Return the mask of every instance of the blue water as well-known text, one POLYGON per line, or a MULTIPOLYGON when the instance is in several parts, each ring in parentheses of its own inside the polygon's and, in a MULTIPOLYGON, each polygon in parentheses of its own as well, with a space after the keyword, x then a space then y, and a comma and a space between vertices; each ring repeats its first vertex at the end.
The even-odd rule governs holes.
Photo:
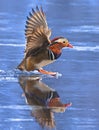
MULTIPOLYGON (((58 36, 63 36, 69 39, 70 43, 75 47, 72 49, 63 49, 63 53, 61 57, 54 63, 50 65, 45 67, 45 69, 58 72, 62 74, 62 76, 52 77, 46 76, 42 76, 42 82, 55 90, 59 94, 60 98, 63 103, 67 103, 72 102, 72 106, 68 108, 65 112, 61 113, 54 113, 55 124, 53 129, 58 130, 99 130, 99 76, 99 0, 81 0, 83 1, 75 0, 67 0, 69 1, 61 0, 55 0, 51 1, 49 0, 45 1, 34 0, 22 1, 8 0, 8 3, 4 0, 0 4, 0 130, 33 130, 33 129, 37 130, 50 129, 48 128, 42 128, 42 127, 31 114, 32 108, 27 104, 23 95, 23 91, 21 85, 20 87, 19 78, 22 74, 21 72, 15 69, 22 59, 25 46, 25 40, 24 33, 26 17, 31 10, 31 8, 37 5, 41 5, 46 13, 49 27, 52 29, 52 34, 51 38, 58 36)), ((30 75, 26 73, 25 75, 30 75)))

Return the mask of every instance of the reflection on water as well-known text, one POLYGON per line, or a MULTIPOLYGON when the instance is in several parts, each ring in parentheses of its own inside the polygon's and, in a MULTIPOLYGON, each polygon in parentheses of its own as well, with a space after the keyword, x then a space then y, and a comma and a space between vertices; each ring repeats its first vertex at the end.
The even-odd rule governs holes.
POLYGON ((27 105, 28 104, 32 107, 32 111, 31 113, 33 114, 31 114, 42 127, 46 127, 53 128, 55 127, 55 124, 54 113, 66 112, 65 111, 68 106, 71 106, 71 103, 64 104, 62 103, 58 94, 55 90, 51 88, 47 85, 42 82, 40 78, 41 77, 35 76, 28 77, 24 76, 20 76, 19 79, 20 86, 21 86, 24 92, 23 96, 24 94, 26 101, 27 105))

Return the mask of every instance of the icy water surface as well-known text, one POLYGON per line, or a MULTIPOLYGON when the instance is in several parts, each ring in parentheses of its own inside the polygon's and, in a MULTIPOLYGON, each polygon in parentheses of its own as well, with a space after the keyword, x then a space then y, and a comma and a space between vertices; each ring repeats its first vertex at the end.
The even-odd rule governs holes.
POLYGON ((7 2, 3 0, 0 5, 0 130, 41 130, 45 129, 66 130, 99 130, 99 65, 99 0, 68 0, 38 1, 34 1, 30 0, 26 1, 22 1, 8 0, 7 2), (37 5, 42 5, 46 13, 49 27, 53 30, 52 37, 59 36, 63 36, 68 38, 70 42, 74 47, 73 49, 63 49, 63 53, 61 57, 54 63, 44 68, 45 69, 58 72, 63 75, 58 77, 53 77, 37 75, 33 73, 22 73, 15 69, 20 62, 23 57, 25 42, 24 33, 26 17, 31 10, 31 8, 37 5), (65 107, 57 107, 51 108, 47 106, 49 106, 49 102, 52 97, 58 97, 61 105, 69 105, 68 102, 73 104, 65 110, 65 107))

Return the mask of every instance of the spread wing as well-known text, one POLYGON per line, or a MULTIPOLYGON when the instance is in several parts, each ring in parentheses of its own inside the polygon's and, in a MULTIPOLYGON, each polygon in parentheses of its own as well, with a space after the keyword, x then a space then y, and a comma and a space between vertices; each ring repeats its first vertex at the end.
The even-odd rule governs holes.
POLYGON ((43 45, 43 47, 48 45, 49 43, 50 45, 50 41, 49 38, 51 34, 51 31, 48 27, 45 15, 41 7, 40 10, 37 6, 36 10, 32 9, 32 14, 31 12, 29 17, 27 17, 26 25, 25 34, 27 42, 26 44, 26 48, 25 52, 26 54, 31 50, 42 47, 43 45))

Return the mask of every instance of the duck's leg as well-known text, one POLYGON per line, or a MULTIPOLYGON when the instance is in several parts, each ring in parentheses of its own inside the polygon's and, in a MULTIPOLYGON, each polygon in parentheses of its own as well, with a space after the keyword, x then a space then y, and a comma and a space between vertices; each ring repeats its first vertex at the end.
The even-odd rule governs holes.
POLYGON ((43 74, 48 74, 49 75, 56 76, 57 73, 55 72, 50 72, 45 70, 41 68, 42 69, 38 69, 38 73, 39 72, 43 74))

